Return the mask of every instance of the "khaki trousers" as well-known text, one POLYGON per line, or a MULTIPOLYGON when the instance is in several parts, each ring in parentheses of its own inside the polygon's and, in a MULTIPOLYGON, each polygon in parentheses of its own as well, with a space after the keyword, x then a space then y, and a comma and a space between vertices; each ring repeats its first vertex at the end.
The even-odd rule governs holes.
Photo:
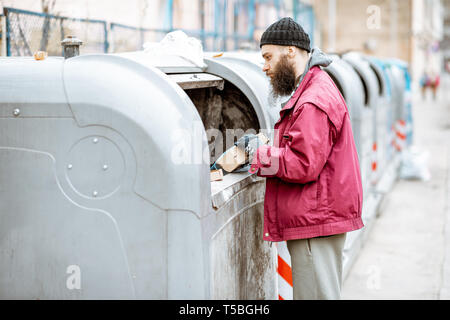
POLYGON ((340 299, 341 294, 343 263, 343 256, 342 254, 346 237, 346 233, 325 237, 294 240, 287 240, 287 246, 291 256, 291 264, 293 280, 293 300, 336 300, 340 299))

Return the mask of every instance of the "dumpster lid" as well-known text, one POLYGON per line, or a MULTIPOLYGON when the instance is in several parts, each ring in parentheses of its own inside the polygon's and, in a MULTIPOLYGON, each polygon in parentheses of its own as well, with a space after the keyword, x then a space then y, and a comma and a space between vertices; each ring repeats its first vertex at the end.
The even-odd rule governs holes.
POLYGON ((236 86, 249 100, 255 111, 261 128, 271 130, 279 117, 279 106, 275 107, 269 106, 268 92, 270 91, 268 78, 264 74, 260 62, 262 58, 258 52, 243 52, 242 54, 237 52, 204 52, 204 60, 208 66, 206 72, 220 77, 236 86))
POLYGON ((232 58, 249 61, 249 62, 253 63, 262 68, 264 64, 264 60, 259 51, 251 51, 245 50, 247 51, 238 51, 216 52, 204 52, 204 57, 207 58, 232 58))
POLYGON ((366 60, 364 60, 361 54, 357 52, 350 52, 343 55, 342 59, 351 64, 359 76, 361 78, 365 93, 365 104, 367 107, 374 108, 376 107, 378 99, 380 95, 379 85, 377 77, 374 70, 370 66, 369 62, 366 60))
POLYGON ((131 52, 116 53, 112 55, 120 56, 144 63, 146 65, 150 65, 157 68, 163 72, 167 74, 174 73, 189 73, 202 72, 207 68, 198 66, 186 58, 179 56, 171 54, 165 55, 152 55, 148 54, 143 51, 135 51, 131 52))
POLYGON ((224 86, 224 80, 220 77, 211 74, 203 73, 182 73, 180 74, 168 74, 168 77, 174 81, 184 89, 184 90, 189 89, 195 89, 212 87, 216 87, 220 90, 223 90, 224 86))

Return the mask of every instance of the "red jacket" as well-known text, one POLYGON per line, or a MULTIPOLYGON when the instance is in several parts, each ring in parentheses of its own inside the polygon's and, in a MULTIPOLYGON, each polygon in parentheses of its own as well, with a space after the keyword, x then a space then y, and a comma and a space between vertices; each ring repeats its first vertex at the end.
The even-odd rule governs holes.
POLYGON ((310 69, 289 101, 280 112, 280 118, 275 125, 274 146, 262 146, 255 153, 250 172, 257 172, 258 176, 267 177, 264 208, 264 240, 275 241, 309 238, 343 233, 359 229, 364 226, 361 218, 362 206, 362 188, 358 157, 355 145, 347 107, 338 89, 326 72, 315 66, 310 69))

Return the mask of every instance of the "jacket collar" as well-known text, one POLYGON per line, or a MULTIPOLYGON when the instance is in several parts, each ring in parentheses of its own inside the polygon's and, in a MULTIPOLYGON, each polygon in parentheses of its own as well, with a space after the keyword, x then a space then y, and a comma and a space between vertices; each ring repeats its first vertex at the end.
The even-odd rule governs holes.
POLYGON ((323 52, 317 47, 314 47, 311 52, 311 54, 305 67, 305 72, 300 76, 299 83, 294 93, 289 100, 289 101, 282 106, 282 110, 280 112, 292 108, 296 103, 299 97, 306 87, 307 84, 311 78, 314 72, 319 66, 326 67, 332 63, 332 58, 323 52))

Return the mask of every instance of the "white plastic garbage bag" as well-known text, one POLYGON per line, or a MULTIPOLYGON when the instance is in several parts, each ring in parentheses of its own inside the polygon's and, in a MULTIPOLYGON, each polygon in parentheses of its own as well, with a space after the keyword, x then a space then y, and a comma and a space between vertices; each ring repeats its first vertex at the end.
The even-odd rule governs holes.
POLYGON ((428 168, 428 163, 429 153, 426 151, 420 151, 417 147, 413 146, 402 152, 402 158, 399 175, 400 179, 406 179, 428 181, 432 178, 428 168))
POLYGON ((157 56, 177 55, 184 58, 199 67, 204 68, 207 66, 204 62, 203 57, 203 50, 201 41, 193 37, 188 37, 182 30, 178 30, 169 33, 159 42, 147 42, 143 44, 144 52, 150 55, 157 56))

